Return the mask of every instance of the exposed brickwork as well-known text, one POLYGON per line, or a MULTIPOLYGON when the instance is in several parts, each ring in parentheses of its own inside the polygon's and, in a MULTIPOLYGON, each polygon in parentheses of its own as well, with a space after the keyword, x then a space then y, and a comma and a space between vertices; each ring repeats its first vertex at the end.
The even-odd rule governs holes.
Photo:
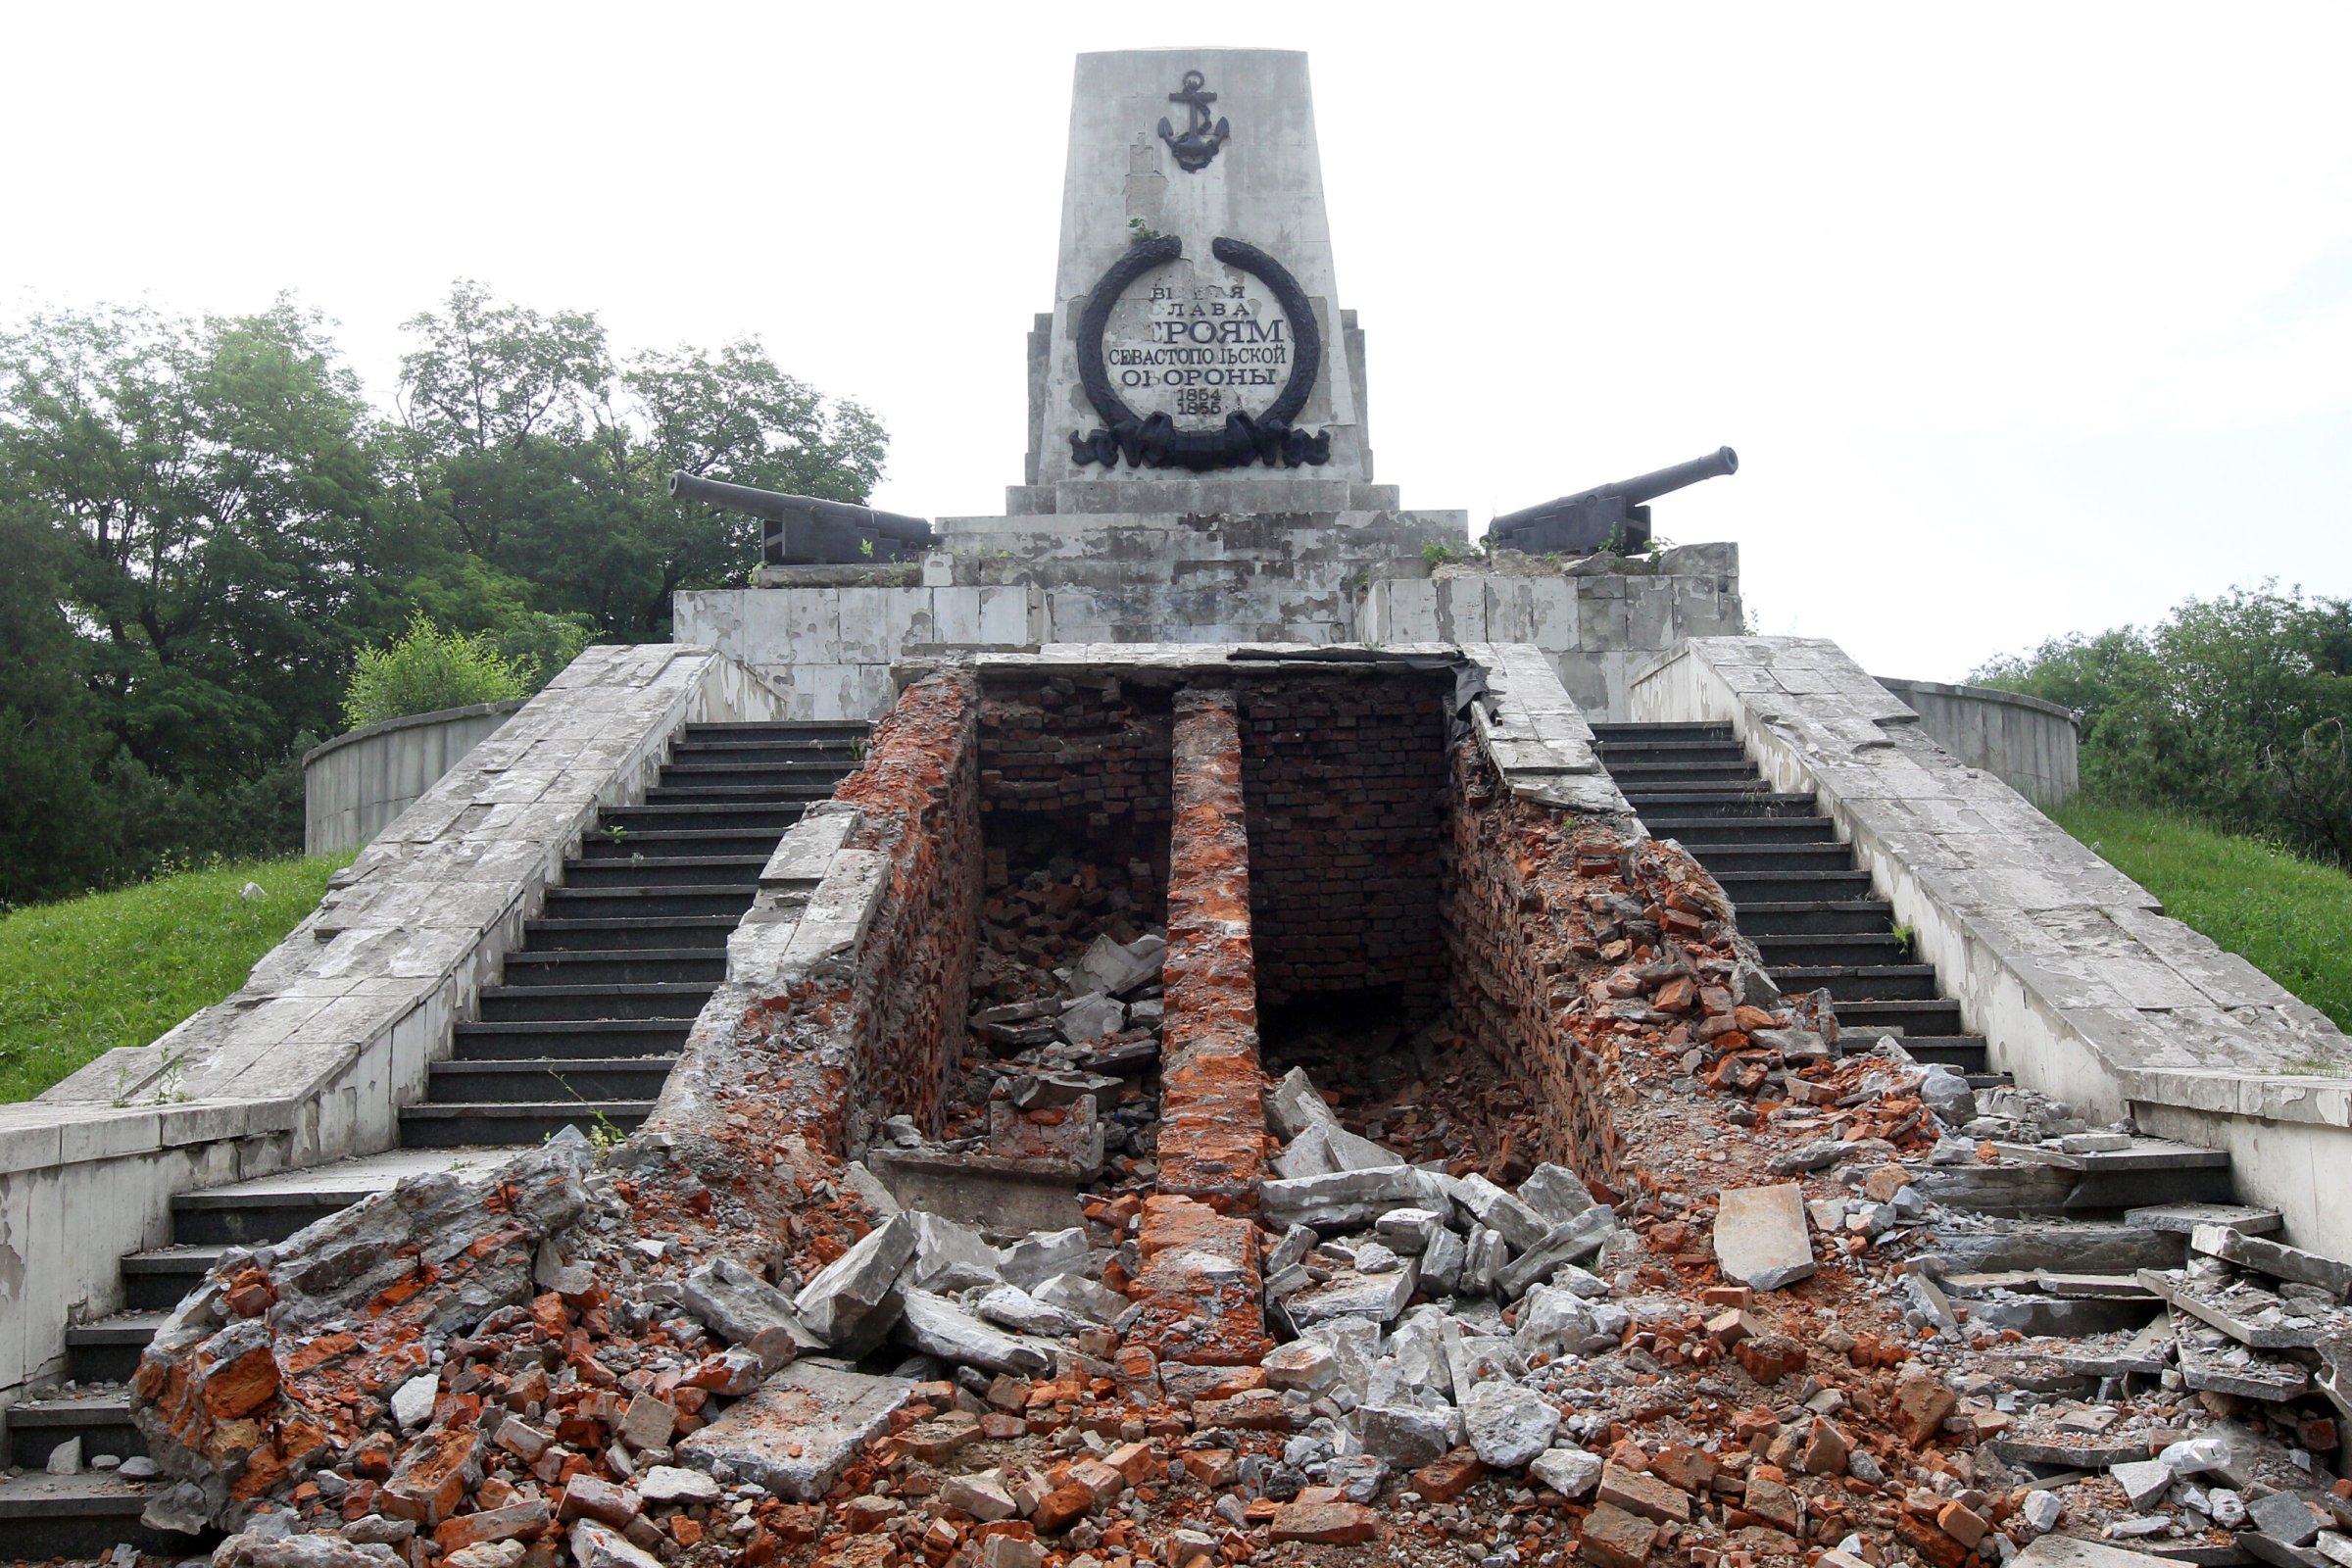
POLYGON ((1133 884, 1141 906, 1156 919, 1159 884, 1165 873, 1170 813, 1170 718, 1165 692, 1132 689, 1113 677, 1088 681, 1057 677, 1040 682, 989 685, 979 715, 979 783, 988 849, 988 881, 992 890, 1046 865, 1056 856, 1074 853, 1114 865, 1137 861, 1151 870, 1133 884))
POLYGON ((1253 1206, 1255 1185, 1264 1175, 1263 1081, 1257 1054, 1256 981, 1251 953, 1250 848, 1244 831, 1242 745, 1232 693, 1190 691, 1177 696, 1174 740, 1174 805, 1167 954, 1164 961, 1163 1102, 1158 1146, 1161 1192, 1200 1199, 1227 1212, 1253 1206))
POLYGON ((1261 1000, 1270 1007, 1315 994, 1399 985, 1414 1011, 1434 1010, 1445 999, 1446 955, 1441 930, 1449 678, 1391 673, 1375 678, 1343 675, 1244 684, 1241 694, 1253 922, 1261 1000))
POLYGON ((855 1020, 854 1113, 865 1122, 898 1113, 911 1114, 921 1126, 938 1128, 946 1083, 960 1054, 981 900, 981 858, 977 683, 968 674, 948 671, 911 687, 873 732, 864 765, 836 790, 836 798, 857 804, 865 817, 856 847, 883 852, 889 857, 890 885, 859 956, 850 1016, 855 1020))
POLYGON ((1733 941, 1723 893, 1690 858, 1596 822, 1580 823, 1509 794, 1478 747, 1465 741, 1455 749, 1446 935, 1453 956, 1450 990, 1456 1024, 1475 1047, 1528 1085, 1547 1111, 1532 1130, 1542 1157, 1567 1163, 1611 1192, 1625 1193, 1631 1180, 1622 1116, 1635 1096, 1617 1065, 1611 1035, 1575 1014, 1593 967, 1627 959, 1644 938, 1656 943, 1670 903, 1682 936, 1733 941))

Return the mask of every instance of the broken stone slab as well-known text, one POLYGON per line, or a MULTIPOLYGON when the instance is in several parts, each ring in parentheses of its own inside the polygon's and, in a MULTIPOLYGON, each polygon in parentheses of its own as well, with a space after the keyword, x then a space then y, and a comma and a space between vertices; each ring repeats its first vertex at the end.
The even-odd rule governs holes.
POLYGON ((1529 1291, 1520 1304, 1513 1342, 1523 1356, 1542 1354, 1553 1357, 1569 1352, 1583 1352, 1593 1340, 1600 1338, 1592 1312, 1587 1302, 1572 1290, 1539 1285, 1529 1291))
POLYGON ((2132 1274, 2067 1273, 2044 1268, 2034 1271, 2034 1282, 2039 1290, 2053 1297, 2072 1299, 2110 1299, 2153 1302, 2156 1297, 2132 1274))
POLYGON ((2295 1492, 2281 1491, 2247 1501, 2248 1522, 2264 1536, 2292 1547, 2305 1547, 2316 1539, 2322 1527, 2331 1522, 2331 1516, 2322 1512, 2295 1492))
POLYGON ((1129 1304, 1127 1298, 1079 1273, 1054 1274, 1029 1293, 1039 1303, 1102 1324, 1111 1323, 1129 1304))
POLYGON ((1067 1105, 1027 1112, 1016 1109, 1009 1100, 991 1100, 986 1147, 995 1157, 1068 1166, 1081 1181, 1091 1181, 1101 1174, 1106 1151, 1104 1131, 1094 1097, 1086 1094, 1067 1105))
POLYGON ((1523 1252, 1542 1243, 1552 1226, 1531 1206, 1482 1175, 1472 1174, 1459 1178, 1455 1191, 1455 1200, 1468 1220, 1498 1232, 1515 1252, 1523 1252))
POLYGON ((1374 1220, 1374 1232, 1377 1238, 1400 1254, 1417 1256, 1424 1252, 1435 1234, 1446 1227, 1443 1217, 1433 1210, 1417 1207, 1402 1207, 1383 1213, 1374 1220))
POLYGON ((1935 1250, 1948 1272, 1982 1272, 2028 1271, 2052 1266, 2070 1271, 2120 1274, 2145 1267, 2168 1268, 2180 1266, 2185 1255, 2185 1237, 2157 1228, 2127 1224, 2048 1219, 2018 1220, 1993 1228, 1939 1237, 1935 1250))
POLYGON ((1439 1229, 1430 1240, 1421 1257, 1421 1277, 1431 1291, 1441 1294, 1450 1294, 1458 1288, 1466 1256, 1467 1243, 1461 1235, 1449 1229, 1439 1229))
POLYGON ((1005 1239, 1039 1231, 1054 1231, 1085 1223, 1078 1171, 1066 1162, 1003 1158, 981 1154, 874 1148, 865 1157, 901 1207, 943 1216, 975 1229, 988 1239, 1005 1239))
POLYGON ((1593 1206, 1595 1200, 1590 1191, 1574 1172, 1560 1165, 1546 1162, 1539 1165, 1518 1188, 1518 1198, 1550 1224, 1558 1224, 1574 1219, 1593 1206))
POLYGON ((996 1249, 990 1246, 977 1231, 947 1217, 912 1209, 905 1214, 914 1233, 914 1250, 903 1279, 907 1286, 928 1290, 959 1290, 992 1285, 1000 1279, 1001 1258, 996 1249))
POLYGON ((914 1254, 917 1231, 908 1216, 902 1212, 867 1234, 809 1281, 794 1299, 793 1311, 826 1347, 851 1356, 878 1347, 897 1319, 901 1303, 900 1276, 914 1254))
POLYGON ((1800 1184, 1788 1183, 1765 1187, 1725 1189, 1721 1194, 1712 1238, 1719 1267, 1726 1276, 1761 1291, 1777 1290, 1813 1275, 1815 1268, 1800 1184))
POLYGON ((1596 1487, 1605 1464, 1600 1456, 1571 1446, 1548 1449, 1528 1463, 1531 1478, 1571 1501, 1579 1500, 1596 1487))
POLYGON ((801 1349, 820 1348, 824 1344, 794 1310, 793 1299, 748 1267, 731 1258, 717 1258, 691 1272, 678 1288, 679 1303, 729 1344, 749 1345, 764 1332, 781 1331, 801 1349))
POLYGON ((1118 1032, 1126 1026, 1127 1007, 1115 999, 1100 993, 1081 997, 1067 1004, 1054 1023, 1055 1035, 1071 1044, 1083 1046, 1118 1032))
POLYGON ((2142 1459, 2115 1465, 2108 1473, 2124 1490, 2133 1508, 2144 1510, 2165 1494, 2176 1478, 2170 1466, 2157 1459, 2142 1459))
POLYGON ((1284 1304, 1293 1324, 1300 1329, 1335 1317, 1364 1317, 1384 1324, 1396 1318, 1410 1299, 1417 1283, 1417 1269, 1410 1265, 1381 1273, 1364 1273, 1353 1269, 1338 1271, 1327 1281, 1314 1284, 1289 1297, 1284 1304))
POLYGON ((434 1404, 439 1396, 439 1377, 437 1373, 427 1373, 403 1382, 393 1393, 390 1404, 397 1430, 404 1435, 413 1435, 430 1424, 434 1404))
MULTIPOLYGON (((2249 1347, 2260 1349, 2314 1348, 2329 1325, 2319 1317, 2294 1311, 2276 1295, 2243 1283, 2223 1287, 2193 1281, 2179 1273, 2143 1269, 2137 1272, 2141 1283, 2176 1308, 2208 1323, 2249 1347)), ((2326 1317, 2336 1320, 2342 1315, 2329 1313, 2326 1317)))
POLYGON ((1072 1226, 1026 1236, 1001 1250, 998 1273, 1003 1280, 1024 1290, 1032 1290, 1055 1275, 1084 1272, 1090 1259, 1084 1226, 1072 1226))
POLYGON ((1120 944, 1106 934, 1098 937, 1072 971, 1071 987, 1084 993, 1097 991, 1116 997, 1160 979, 1166 947, 1164 937, 1147 935, 1127 944, 1120 944))
POLYGON ((1054 1360, 1052 1343, 999 1329, 946 1298, 927 1291, 909 1289, 903 1292, 903 1308, 898 1330, 901 1338, 917 1349, 956 1365, 977 1367, 992 1372, 1027 1375, 1050 1370, 1054 1360))
POLYGON ((1262 1268, 1268 1276, 1285 1271, 1300 1264, 1319 1243, 1316 1234, 1310 1227, 1293 1224, 1286 1229, 1280 1241, 1266 1252, 1262 1268))
POLYGON ((1560 1424, 1560 1412, 1547 1400, 1523 1385, 1498 1379, 1476 1384, 1460 1406, 1466 1437, 1482 1461, 1494 1468, 1515 1469, 1528 1464, 1547 1449, 1560 1424))
POLYGON ((1000 1284, 982 1293, 972 1303, 972 1311, 985 1320, 1019 1334, 1054 1339, 1074 1336, 1089 1326, 1088 1320, 1041 1300, 1012 1286, 1000 1284))
POLYGON ((621 1533, 599 1521, 583 1518, 574 1522, 569 1539, 570 1555, 577 1568, 661 1568, 660 1559, 626 1540, 621 1533))
POLYGON ((2277 1279, 2315 1286, 2330 1292, 2339 1301, 2352 1292, 2352 1265, 2282 1244, 2248 1235, 2224 1224, 2200 1224, 2191 1231, 2189 1244, 2191 1250, 2253 1269, 2277 1279))
POLYGON ((1312 1126, 1339 1127, 1338 1117, 1314 1087, 1303 1068, 1293 1068, 1264 1099, 1267 1121, 1278 1136, 1287 1142, 1299 1136, 1312 1126))
POLYGON ((1436 1461, 1450 1450, 1459 1435, 1459 1414, 1448 1406, 1434 1408, 1398 1405, 1367 1405, 1358 1409, 1358 1437, 1364 1451, 1399 1468, 1416 1468, 1436 1461))
POLYGON ((1554 1276, 1557 1272, 1598 1251, 1617 1228, 1614 1210, 1606 1204, 1593 1204, 1577 1217, 1549 1228, 1524 1254, 1505 1265, 1495 1274, 1495 1289, 1507 1298, 1516 1299, 1538 1284, 1554 1276))
POLYGON ((1992 1453, 2007 1462, 2061 1469, 2099 1470, 2148 1457, 2145 1438, 2131 1441, 2107 1440, 2097 1435, 2052 1429, 2022 1431, 2014 1425, 1989 1444, 1992 1453))
POLYGON ((2312 1391, 2312 1376, 2302 1364, 2234 1345, 2215 1332, 2192 1328, 2181 1331, 2177 1346, 2181 1378, 2188 1389, 2274 1402, 2293 1401, 2312 1391))
POLYGON ((638 1475, 637 1486, 641 1498, 648 1503, 688 1505, 714 1503, 720 1499, 721 1490, 712 1478, 697 1470, 675 1466, 653 1466, 638 1475))
POLYGON ((1384 1211, 1413 1203, 1421 1192, 1410 1166, 1398 1165, 1379 1169, 1340 1171, 1332 1174, 1262 1182, 1259 1187, 1259 1214, 1275 1226, 1307 1225, 1320 1232, 1352 1229, 1368 1224, 1384 1211))
POLYGON ((2009 1560, 2009 1568, 2150 1568, 2159 1560, 2146 1553, 2110 1545, 2081 1538, 2044 1534, 2009 1560))
POLYGON ((1309 1128, 1274 1155, 1271 1165, 1278 1179, 1293 1180, 1307 1177, 1335 1174, 1343 1168, 1332 1151, 1327 1129, 1319 1126, 1309 1128))
POLYGON ((1078 1071, 1054 1071, 1025 1074, 1014 1080, 1008 1092, 1008 1098, 1015 1108, 1021 1110, 1046 1109, 1074 1104, 1083 1098, 1095 1096, 1099 1103, 1106 1097, 1114 1097, 1121 1084, 1118 1078, 1098 1073, 1078 1071))
POLYGON ((2268 1235, 2281 1228, 2283 1218, 2277 1210, 2230 1203, 2183 1202, 2129 1208, 2123 1217, 2128 1225, 2186 1236, 2202 1225, 2225 1225, 2246 1236, 2268 1235))
POLYGON ((724 1462, 736 1476, 792 1500, 807 1502, 821 1499, 863 1445, 889 1428, 891 1414, 903 1404, 915 1384, 909 1379, 875 1376, 801 1360, 769 1377, 753 1396, 734 1404, 710 1424, 684 1438, 676 1449, 682 1462, 709 1473, 724 1462))
POLYGON ((1483 1226, 1475 1229, 1466 1240, 1464 1258, 1459 1271, 1458 1290, 1463 1295, 1484 1295, 1493 1293, 1502 1269, 1510 1262, 1508 1246, 1499 1234, 1483 1226))

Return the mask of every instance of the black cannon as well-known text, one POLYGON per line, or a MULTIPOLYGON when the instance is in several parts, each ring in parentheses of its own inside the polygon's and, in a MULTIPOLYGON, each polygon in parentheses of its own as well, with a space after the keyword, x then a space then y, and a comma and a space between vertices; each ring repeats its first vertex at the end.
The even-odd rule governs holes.
POLYGON ((1628 553, 1647 547, 1651 534, 1648 501, 1706 479, 1737 472, 1738 455, 1727 446, 1712 454, 1629 480, 1605 485, 1494 518, 1488 536, 1492 546, 1535 554, 1589 554, 1605 549, 1628 553))
POLYGON ((676 470, 669 476, 668 494, 679 500, 756 515, 763 519, 762 560, 768 565, 826 564, 859 564, 915 560, 936 541, 927 519, 883 512, 859 506, 716 481, 676 470))

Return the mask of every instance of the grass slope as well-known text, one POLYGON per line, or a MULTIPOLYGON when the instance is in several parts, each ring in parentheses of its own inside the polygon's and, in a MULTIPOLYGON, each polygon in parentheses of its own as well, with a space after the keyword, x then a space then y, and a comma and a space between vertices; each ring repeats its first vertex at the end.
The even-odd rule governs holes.
POLYGON ((145 1046, 184 1017, 237 990, 256 961, 317 906, 329 874, 353 858, 347 855, 249 862, 175 875, 124 890, 19 909, 0 917, 0 1102, 27 1100, 114 1046, 145 1046), (249 881, 262 887, 266 896, 247 901, 239 895, 249 881))
POLYGON ((2070 803, 2052 813, 2061 826, 2161 899, 2168 912, 2230 952, 2239 954, 2300 998, 2352 1032, 2352 876, 2333 866, 2304 860, 2254 839, 2222 833, 2176 816, 2142 809, 2070 803))

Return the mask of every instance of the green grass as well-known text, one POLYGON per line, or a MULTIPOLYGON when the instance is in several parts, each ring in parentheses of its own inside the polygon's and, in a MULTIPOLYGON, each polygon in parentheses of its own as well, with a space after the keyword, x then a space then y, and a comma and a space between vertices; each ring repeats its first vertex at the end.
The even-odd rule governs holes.
POLYGON ((0 1102, 28 1100, 110 1048, 145 1045, 196 1010, 222 999, 242 985, 253 964, 318 905, 329 874, 352 860, 347 855, 249 862, 174 875, 132 888, 0 914, 0 1102), (239 895, 250 880, 267 894, 248 901, 239 895))
POLYGON ((2227 950, 2242 956, 2298 997, 2352 1032, 2352 876, 2336 867, 2303 859, 2251 838, 2223 833, 2177 816, 2136 808, 2070 803, 2051 813, 2061 826, 2154 894, 2170 913, 2227 950))

